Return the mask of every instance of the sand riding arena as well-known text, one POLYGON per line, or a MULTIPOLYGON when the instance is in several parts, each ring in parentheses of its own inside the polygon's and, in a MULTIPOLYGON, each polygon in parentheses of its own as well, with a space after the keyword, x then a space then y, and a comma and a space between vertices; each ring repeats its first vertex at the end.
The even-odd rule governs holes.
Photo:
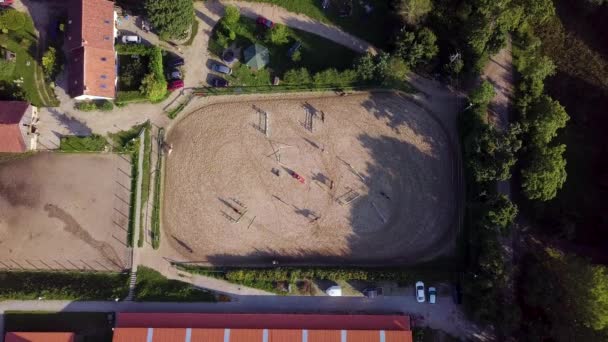
POLYGON ((389 93, 372 93, 346 96, 250 101, 209 105, 186 116, 169 130, 166 140, 174 147, 167 159, 163 211, 164 240, 187 261, 216 265, 266 265, 273 262, 318 265, 347 264, 360 265, 387 264, 409 264, 427 260, 452 252, 455 244, 455 226, 458 196, 455 178, 454 148, 444 128, 435 117, 403 96, 389 93))

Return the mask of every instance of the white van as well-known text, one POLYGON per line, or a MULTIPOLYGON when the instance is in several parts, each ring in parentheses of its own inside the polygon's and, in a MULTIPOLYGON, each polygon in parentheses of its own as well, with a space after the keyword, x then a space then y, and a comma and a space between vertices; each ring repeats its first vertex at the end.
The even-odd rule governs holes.
POLYGON ((122 42, 126 44, 130 43, 134 43, 137 44, 141 43, 141 37, 140 37, 136 35, 124 35, 126 36, 122 36, 122 42))

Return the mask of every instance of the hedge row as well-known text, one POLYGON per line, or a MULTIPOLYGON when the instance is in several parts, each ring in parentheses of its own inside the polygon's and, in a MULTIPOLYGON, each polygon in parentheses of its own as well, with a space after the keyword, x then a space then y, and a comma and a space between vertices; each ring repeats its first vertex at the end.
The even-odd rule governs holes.
POLYGON ((130 103, 147 101, 145 94, 143 94, 139 91, 118 91, 116 96, 115 103, 118 106, 124 105, 130 103))
POLYGON ((149 53, 149 52, 154 48, 149 46, 141 44, 116 44, 115 47, 117 54, 122 55, 145 55, 149 53))
POLYGON ((0 275, 0 300, 29 300, 41 298, 48 299, 79 300, 112 300, 126 297, 128 293, 128 283, 129 275, 120 273, 92 273, 70 272, 33 272, 17 271, 13 272, 3 271, 0 275))
POLYGON ((85 101, 77 102, 75 105, 75 109, 82 111, 88 112, 89 111, 112 111, 114 107, 112 103, 113 102, 111 102, 107 100, 99 100, 95 101, 85 101))

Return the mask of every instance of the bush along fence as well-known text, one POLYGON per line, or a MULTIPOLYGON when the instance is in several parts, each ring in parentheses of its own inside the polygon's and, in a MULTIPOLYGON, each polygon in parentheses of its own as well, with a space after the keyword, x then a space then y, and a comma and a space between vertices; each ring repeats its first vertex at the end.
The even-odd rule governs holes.
POLYGON ((420 279, 428 281, 448 281, 453 280, 459 275, 451 270, 403 268, 376 268, 354 267, 286 267, 264 268, 225 268, 205 267, 182 263, 173 263, 176 268, 188 272, 208 276, 251 287, 277 293, 285 292, 278 289, 285 287, 278 285, 287 283, 292 284, 304 280, 313 280, 348 281, 353 280, 373 282, 386 281, 396 282, 400 284, 411 284, 420 279))
POLYGON ((152 224, 152 245, 154 249, 158 249, 160 245, 160 223, 161 219, 160 214, 161 211, 162 185, 164 173, 163 172, 163 163, 162 152, 164 141, 164 131, 161 127, 159 131, 156 143, 157 143, 157 159, 155 169, 153 200, 152 218, 151 222, 152 224))

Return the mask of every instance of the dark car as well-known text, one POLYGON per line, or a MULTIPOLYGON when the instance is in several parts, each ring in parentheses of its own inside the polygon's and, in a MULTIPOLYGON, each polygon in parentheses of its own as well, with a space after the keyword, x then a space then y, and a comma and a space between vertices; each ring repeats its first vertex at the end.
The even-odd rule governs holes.
POLYGON ((177 57, 173 59, 169 65, 172 67, 177 68, 175 67, 183 66, 184 64, 184 59, 180 57, 177 57))
POLYGON ((226 80, 222 78, 214 78, 212 81, 212 85, 215 87, 227 87, 229 86, 229 82, 226 80))
POLYGON ((263 26, 269 29, 273 28, 275 24, 270 20, 262 16, 258 16, 256 21, 257 23, 258 24, 263 26))

